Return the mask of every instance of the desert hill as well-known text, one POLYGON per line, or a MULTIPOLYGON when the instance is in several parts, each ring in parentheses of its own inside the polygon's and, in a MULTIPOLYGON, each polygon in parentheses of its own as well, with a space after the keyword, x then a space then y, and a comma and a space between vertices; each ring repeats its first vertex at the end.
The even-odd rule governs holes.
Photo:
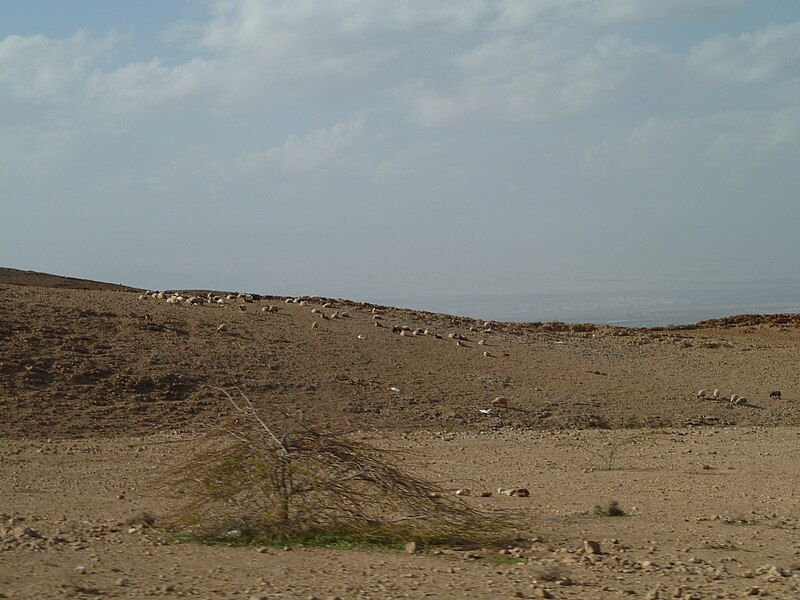
POLYGON ((467 318, 322 298, 233 297, 222 304, 173 304, 129 287, 2 268, 0 272, 0 397, 5 418, 0 423, 0 435, 24 436, 144 434, 159 431, 203 429, 229 408, 216 388, 243 390, 277 422, 299 418, 357 429, 486 431, 506 428, 541 429, 703 425, 797 425, 800 419, 791 406, 798 389, 798 315, 746 315, 669 329, 625 329, 584 324, 544 323, 487 323, 467 318), (695 397, 698 389, 745 396, 745 404, 695 397), (505 407, 490 404, 499 395, 508 399, 505 407), (769 398, 772 390, 782 390, 782 398, 769 398), (262 311, 273 304, 277 313, 262 311))

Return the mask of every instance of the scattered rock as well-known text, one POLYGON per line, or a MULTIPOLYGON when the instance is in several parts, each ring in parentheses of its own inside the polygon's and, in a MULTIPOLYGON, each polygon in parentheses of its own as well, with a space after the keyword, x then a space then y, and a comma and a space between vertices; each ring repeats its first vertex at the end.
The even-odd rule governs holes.
POLYGON ((597 541, 589 540, 585 540, 584 543, 584 553, 589 554, 596 555, 601 554, 601 549, 600 545, 597 541))

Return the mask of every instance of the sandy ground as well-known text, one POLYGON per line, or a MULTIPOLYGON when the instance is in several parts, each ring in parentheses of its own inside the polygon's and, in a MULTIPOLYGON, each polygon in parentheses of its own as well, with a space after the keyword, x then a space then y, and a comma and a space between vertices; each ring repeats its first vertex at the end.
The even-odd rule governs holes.
POLYGON ((323 300, 286 304, 283 299, 233 300, 222 306, 173 306, 152 298, 138 300, 139 292, 3 271, 0 280, 0 598, 185 596, 247 598, 547 597, 562 598, 735 598, 747 595, 800 598, 798 518, 797 370, 800 334, 793 318, 746 318, 668 330, 623 330, 605 327, 497 323, 339 301, 323 309, 323 300), (526 523, 515 546, 503 551, 408 554, 402 551, 234 548, 168 543, 136 521, 144 510, 159 515, 170 503, 152 483, 164 469, 191 454, 195 437, 230 409, 217 388, 245 390, 278 429, 298 419, 346 428, 377 446, 410 451, 407 464, 450 490, 469 488, 468 503, 514 511, 526 523), (746 396, 745 404, 695 397, 700 388, 746 396), (629 516, 595 517, 594 506, 617 499, 629 516), (526 487, 529 498, 498 496, 498 487, 526 487), (585 552, 587 539, 600 542, 600 555, 585 552), (491 407, 492 398, 508 397, 508 407, 491 407), (467 338, 460 347, 449 333, 467 338), (429 329, 429 335, 410 335, 416 329, 429 329), (609 470, 609 451, 619 447, 609 470), (279 313, 261 312, 272 303, 279 313), (391 332, 403 324, 408 335, 391 332), (373 310, 383 317, 376 328, 373 310))

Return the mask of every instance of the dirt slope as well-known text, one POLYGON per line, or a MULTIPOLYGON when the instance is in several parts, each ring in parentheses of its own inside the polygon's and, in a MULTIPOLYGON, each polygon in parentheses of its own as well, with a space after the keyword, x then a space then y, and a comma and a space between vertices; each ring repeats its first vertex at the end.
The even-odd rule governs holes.
POLYGON ((267 297, 248 304, 238 298, 223 305, 174 305, 152 297, 140 301, 138 292, 42 287, 0 284, 0 397, 6 417, 0 424, 0 435, 136 434, 175 429, 195 431, 228 409, 217 388, 240 387, 279 421, 288 415, 354 428, 484 430, 508 426, 537 429, 702 424, 796 425, 800 420, 791 403, 797 397, 800 330, 784 323, 669 330, 633 330, 557 324, 490 324, 444 315, 387 308, 379 309, 384 327, 375 327, 373 307, 340 300, 323 310, 321 300, 301 305, 267 297), (699 388, 746 396, 746 406, 695 398, 699 388), (394 325, 429 330, 430 335, 402 335, 391 332, 394 325), (481 414, 498 395, 509 398, 509 407, 481 414), (325 320, 313 311, 347 313, 349 317, 325 320), (277 314, 261 312, 269 304, 278 305, 277 314), (781 399, 769 399, 771 390, 782 390, 781 399), (461 347, 448 335, 462 334, 461 347))

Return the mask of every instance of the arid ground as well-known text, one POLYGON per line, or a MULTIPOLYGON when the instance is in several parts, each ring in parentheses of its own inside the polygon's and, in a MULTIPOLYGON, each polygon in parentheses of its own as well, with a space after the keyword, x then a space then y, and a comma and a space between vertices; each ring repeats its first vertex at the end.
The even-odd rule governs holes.
MULTIPOLYGON (((743 316, 669 329, 632 329, 556 323, 501 323, 323 298, 230 298, 222 304, 171 304, 132 288, 0 268, 0 598, 126 597, 269 598, 738 598, 744 595, 800 599, 799 374, 800 318, 792 315, 743 316), (158 518, 173 501, 154 483, 166 469, 187 459, 201 437, 232 409, 219 389, 246 392, 277 432, 299 421, 340 429, 379 448, 404 450, 406 468, 437 483, 448 493, 467 488, 466 502, 489 511, 505 508, 522 522, 516 542, 505 549, 449 549, 412 553, 396 550, 210 546, 166 541, 158 532, 158 518), (617 501, 626 516, 596 516, 595 506, 617 501), (501 496, 497 488, 527 488, 529 497, 501 496), (144 512, 157 516, 154 529, 141 523, 144 512), (599 552, 587 550, 587 541, 599 542, 599 552), (737 405, 727 400, 732 394, 744 397, 737 405), (506 406, 491 405, 501 395, 506 406)), ((185 296, 206 296, 207 290, 183 291, 185 296)))

